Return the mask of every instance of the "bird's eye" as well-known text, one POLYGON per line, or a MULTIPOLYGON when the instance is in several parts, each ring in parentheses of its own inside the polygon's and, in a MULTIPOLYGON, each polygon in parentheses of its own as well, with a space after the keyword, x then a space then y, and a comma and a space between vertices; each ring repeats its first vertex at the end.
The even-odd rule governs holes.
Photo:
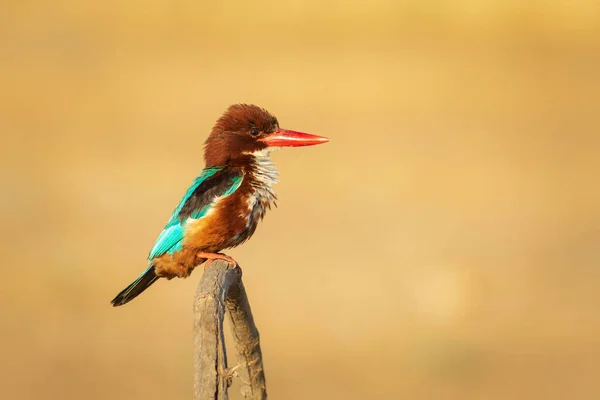
POLYGON ((255 128, 253 128, 250 130, 250 134, 253 136, 257 136, 259 134, 259 130, 255 128))

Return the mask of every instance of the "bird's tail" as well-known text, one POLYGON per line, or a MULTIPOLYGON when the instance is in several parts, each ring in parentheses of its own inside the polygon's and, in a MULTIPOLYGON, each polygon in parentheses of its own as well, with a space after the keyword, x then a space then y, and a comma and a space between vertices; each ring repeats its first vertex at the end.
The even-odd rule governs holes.
POLYGON ((125 304, 132 300, 149 287, 157 280, 159 279, 155 272, 154 266, 150 264, 150 267, 143 273, 132 283, 118 294, 111 302, 113 306, 117 307, 125 304))

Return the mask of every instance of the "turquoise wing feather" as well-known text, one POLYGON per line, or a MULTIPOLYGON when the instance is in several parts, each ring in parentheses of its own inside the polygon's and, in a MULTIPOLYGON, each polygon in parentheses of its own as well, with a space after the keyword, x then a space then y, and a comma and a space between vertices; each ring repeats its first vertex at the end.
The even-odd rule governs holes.
POLYGON ((181 249, 185 231, 184 226, 189 219, 200 219, 206 214, 219 198, 229 195, 235 192, 241 184, 243 177, 242 172, 229 170, 225 167, 211 167, 203 170, 202 174, 196 178, 179 203, 173 212, 163 231, 161 232, 149 254, 149 260, 167 253, 172 253, 181 249))
POLYGON ((183 237, 184 237, 184 230, 182 224, 177 224, 167 227, 161 232, 149 254, 149 260, 162 255, 167 252, 171 252, 172 253, 181 249, 183 237))

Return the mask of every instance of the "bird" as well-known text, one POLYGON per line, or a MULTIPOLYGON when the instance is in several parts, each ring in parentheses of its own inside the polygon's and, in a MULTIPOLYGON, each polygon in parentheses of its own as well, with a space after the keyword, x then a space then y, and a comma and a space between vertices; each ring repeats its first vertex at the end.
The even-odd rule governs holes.
POLYGON ((329 138, 280 128, 277 118, 263 108, 249 104, 235 104, 230 106, 216 122, 204 144, 204 155, 205 167, 188 188, 149 252, 147 269, 111 301, 113 306, 121 306, 131 301, 162 277, 168 280, 188 277, 196 266, 205 263, 205 268, 216 259, 224 259, 239 266, 235 260, 220 252, 239 245, 250 239, 268 209, 276 205, 277 198, 273 187, 278 181, 278 172, 270 157, 271 151, 283 147, 295 147, 316 145, 328 142, 329 138))

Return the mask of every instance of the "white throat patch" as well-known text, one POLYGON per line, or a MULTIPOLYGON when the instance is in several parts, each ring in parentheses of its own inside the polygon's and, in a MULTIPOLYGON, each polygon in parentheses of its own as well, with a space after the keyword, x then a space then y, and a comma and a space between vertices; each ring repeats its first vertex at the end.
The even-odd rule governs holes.
POLYGON ((256 179, 261 183, 264 189, 270 192, 274 195, 274 189, 271 187, 278 182, 278 172, 274 164, 270 158, 270 154, 273 148, 268 148, 252 153, 255 159, 256 172, 255 175, 256 179))
POLYGON ((247 222, 247 226, 252 232, 258 222, 275 201, 276 197, 273 185, 278 182, 278 173, 274 164, 269 156, 273 148, 268 148, 256 152, 250 153, 254 158, 253 163, 254 169, 254 180, 252 181, 253 193, 247 199, 247 203, 249 212, 247 222))

